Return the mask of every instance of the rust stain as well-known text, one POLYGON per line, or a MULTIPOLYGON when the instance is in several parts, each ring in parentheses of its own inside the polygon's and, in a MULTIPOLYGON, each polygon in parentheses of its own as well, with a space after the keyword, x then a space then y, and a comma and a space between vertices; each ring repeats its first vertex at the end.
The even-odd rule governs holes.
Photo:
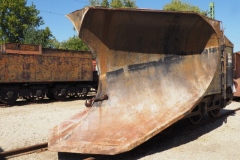
POLYGON ((25 82, 35 82, 70 81, 93 81, 92 70, 92 66, 86 64, 92 64, 92 56, 90 52, 82 51, 70 51, 66 50, 46 49, 39 48, 39 46, 33 45, 20 45, 12 43, 9 43, 1 45, 0 56, 0 67, 1 71, 0 78, 0 83, 25 82), (16 50, 16 54, 12 54, 8 49, 16 50), (41 54, 36 54, 32 51, 41 51, 41 54), (19 50, 25 53, 17 54, 19 50), (84 60, 84 63, 78 63, 84 60), (85 76, 77 76, 83 74, 85 76))

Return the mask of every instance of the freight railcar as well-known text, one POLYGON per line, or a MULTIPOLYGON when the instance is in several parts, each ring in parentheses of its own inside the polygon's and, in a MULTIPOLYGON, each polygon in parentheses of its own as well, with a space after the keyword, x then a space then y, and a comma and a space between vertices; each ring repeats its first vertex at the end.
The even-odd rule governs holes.
POLYGON ((0 52, 0 102, 7 104, 11 104, 15 102, 17 98, 22 97, 35 101, 40 100, 46 96, 50 98, 54 98, 58 100, 62 100, 69 96, 79 96, 86 95, 91 87, 93 88, 97 88, 97 74, 93 67, 93 58, 90 52, 84 51, 75 51, 55 49, 46 49, 38 45, 7 43, 1 45, 0 52))
POLYGON ((211 117, 215 117, 219 116, 221 109, 231 102, 232 97, 233 75, 232 46, 226 43, 226 39, 220 27, 220 21, 210 19, 197 13, 185 12, 175 12, 154 10, 138 9, 110 9, 95 7, 88 7, 74 12, 67 16, 72 22, 79 33, 79 37, 87 44, 96 58, 99 70, 99 88, 96 96, 101 98, 92 99, 90 107, 66 121, 54 127, 51 131, 48 144, 48 149, 52 151, 94 154, 106 154, 111 155, 129 151, 183 118, 189 118, 190 122, 195 124, 199 122, 204 113, 208 113, 211 117))

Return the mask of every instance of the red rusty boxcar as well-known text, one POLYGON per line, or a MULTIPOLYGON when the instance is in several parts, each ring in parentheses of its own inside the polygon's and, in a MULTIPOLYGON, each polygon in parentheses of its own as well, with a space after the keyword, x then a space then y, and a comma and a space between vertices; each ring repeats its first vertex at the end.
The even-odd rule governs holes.
POLYGON ((0 52, 0 101, 7 104, 14 103, 18 97, 23 97, 32 100, 38 100, 43 98, 46 96, 60 100, 64 99, 68 96, 86 95, 91 87, 97 88, 97 78, 93 78, 93 73, 97 72, 93 70, 93 58, 90 52, 86 51, 74 51, 55 49, 46 49, 36 45, 8 43, 1 45, 0 52))

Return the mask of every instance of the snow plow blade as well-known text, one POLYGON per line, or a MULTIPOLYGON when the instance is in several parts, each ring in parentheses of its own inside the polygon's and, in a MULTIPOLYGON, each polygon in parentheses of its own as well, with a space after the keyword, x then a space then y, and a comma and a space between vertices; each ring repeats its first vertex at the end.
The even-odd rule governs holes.
POLYGON ((87 44, 96 58, 99 70, 99 87, 96 97, 102 97, 106 94, 108 97, 95 102, 83 112, 76 115, 72 118, 55 127, 51 131, 49 141, 49 150, 60 152, 113 155, 128 151, 139 145, 165 129, 169 126, 186 116, 203 97, 213 79, 220 62, 220 57, 219 50, 221 34, 219 25, 219 21, 210 20, 195 13, 172 12, 151 10, 133 9, 108 9, 93 7, 75 11, 67 16, 72 22, 79 33, 79 37, 87 44))

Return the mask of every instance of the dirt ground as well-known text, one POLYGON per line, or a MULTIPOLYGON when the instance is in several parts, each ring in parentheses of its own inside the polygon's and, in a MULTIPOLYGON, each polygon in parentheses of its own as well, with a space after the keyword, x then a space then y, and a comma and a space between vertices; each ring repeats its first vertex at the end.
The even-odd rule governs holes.
MULTIPOLYGON (((117 156, 109 156, 104 159, 135 159, 146 160, 173 159, 182 160, 189 159, 219 160, 238 160, 240 156, 240 110, 235 114, 230 116, 225 120, 223 119, 199 128, 195 130, 178 134, 174 137, 167 138, 163 140, 152 139, 146 143, 127 153, 117 156)), ((65 120, 84 109, 85 108, 83 100, 75 100, 77 101, 57 102, 45 104, 32 104, 17 106, 6 108, 0 108, 0 152, 36 144, 47 142, 49 129, 60 122, 65 120)), ((53 160, 58 159, 58 153, 47 151, 46 152, 36 153, 19 157, 11 158, 14 160, 22 160, 26 159, 39 160, 47 160, 45 159, 53 160)), ((222 111, 231 110, 240 107, 240 102, 233 102, 222 111)), ((64 155, 65 159, 82 159, 77 155, 64 155)))

